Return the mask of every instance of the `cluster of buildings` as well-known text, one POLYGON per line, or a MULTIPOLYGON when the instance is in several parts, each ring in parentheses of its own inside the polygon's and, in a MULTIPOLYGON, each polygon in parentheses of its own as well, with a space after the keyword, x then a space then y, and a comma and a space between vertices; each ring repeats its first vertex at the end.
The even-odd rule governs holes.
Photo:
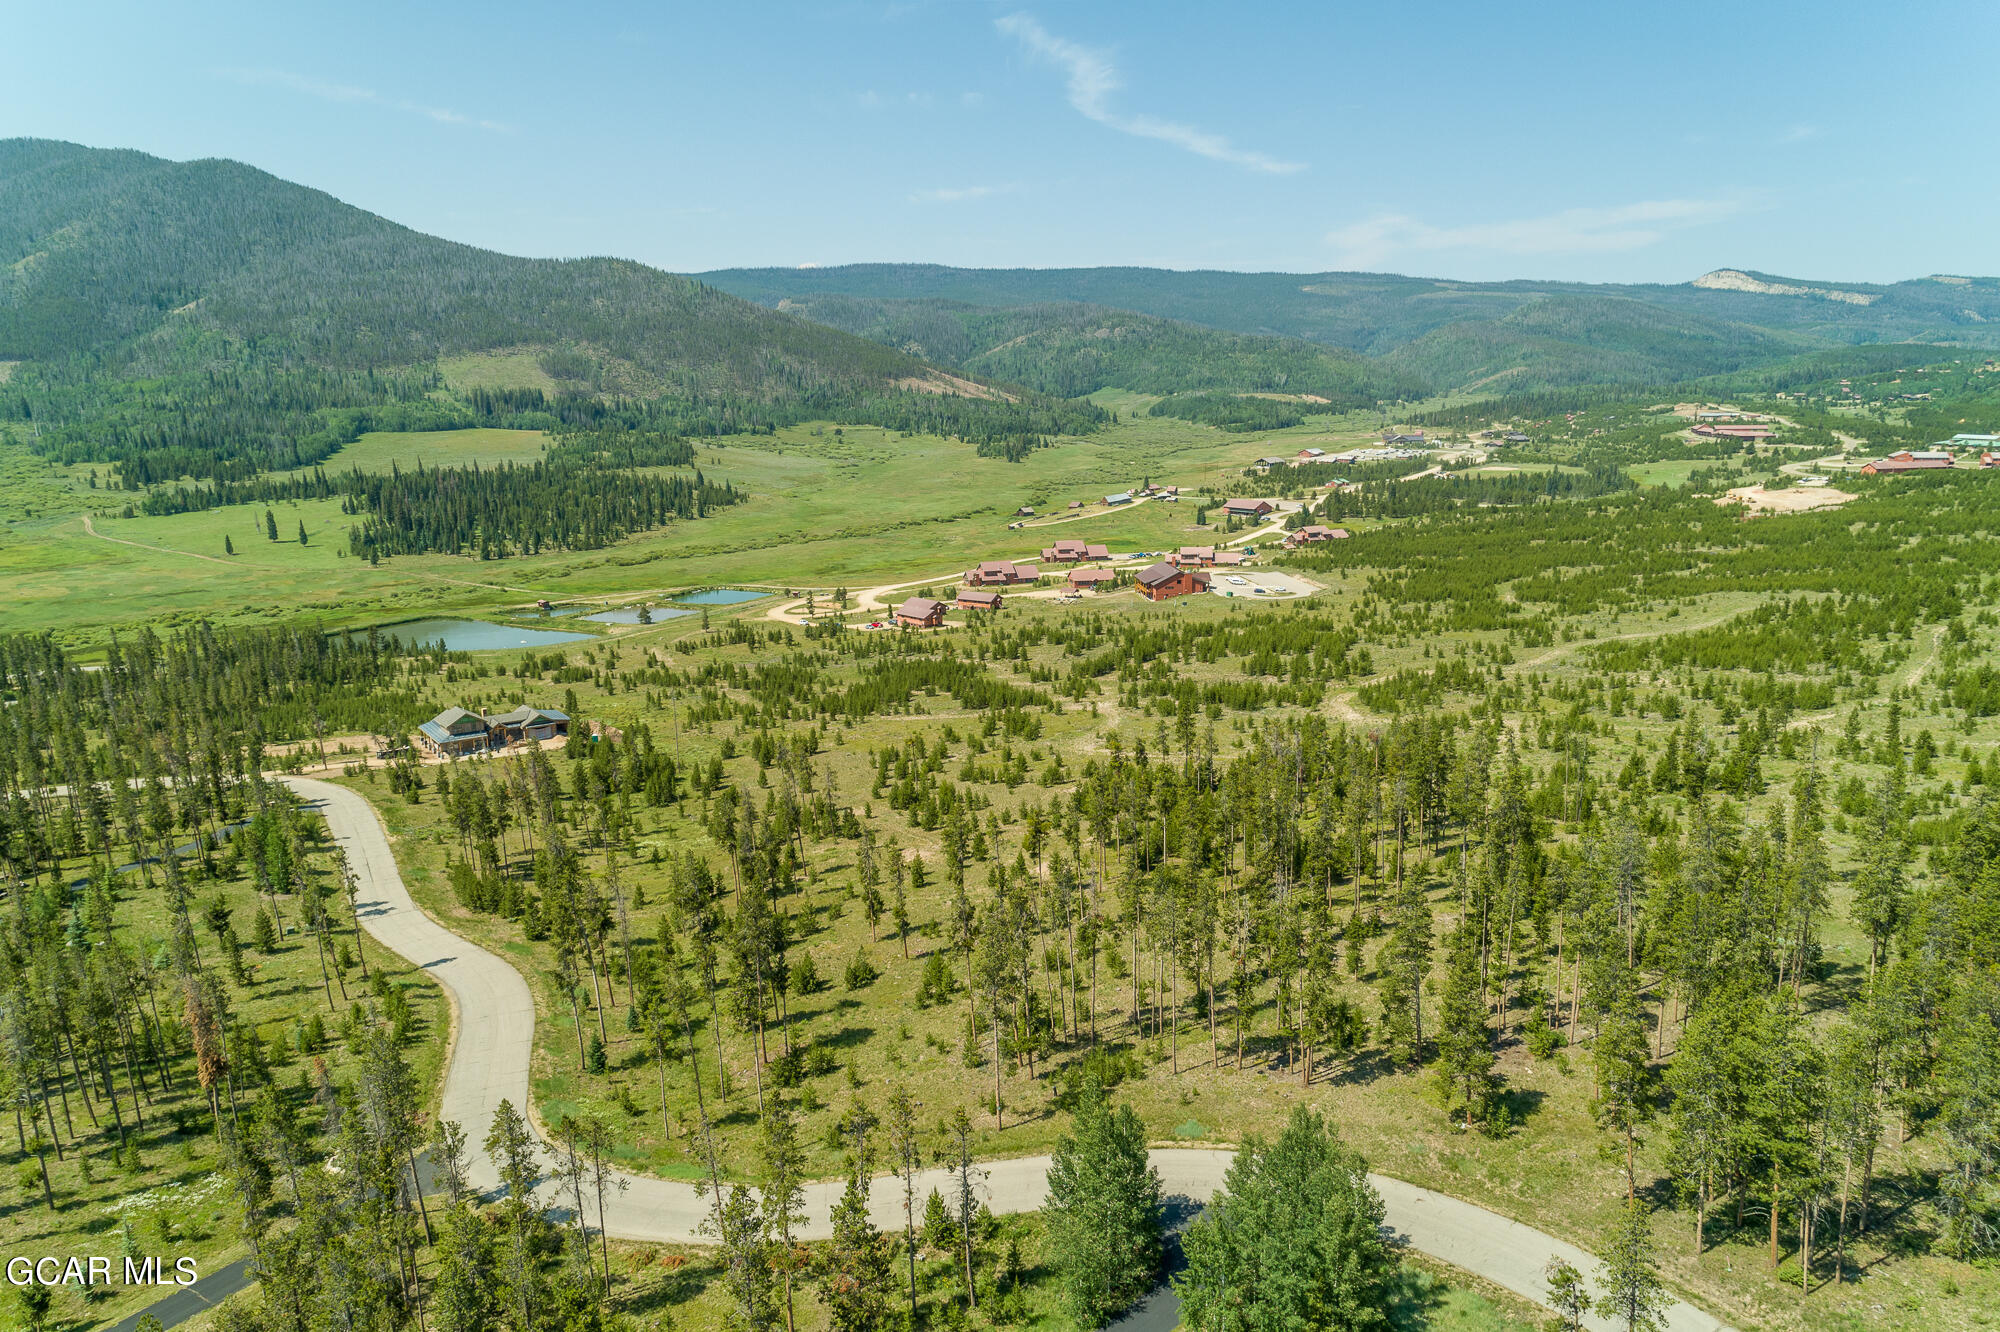
POLYGON ((1287 535, 1283 543, 1288 547, 1294 549, 1304 546, 1334 540, 1348 539, 1351 535, 1346 529, 1329 527, 1319 524, 1313 524, 1301 528, 1287 535))
MULTIPOLYGON (((1917 451, 1905 450, 1866 463, 1859 470, 1864 475, 1897 474, 1918 471, 1950 469, 1957 466, 1958 458, 1949 448, 1917 451)), ((1989 447, 1980 454, 1978 466, 1985 468, 2000 466, 2000 453, 1989 447)), ((1984 441, 2000 444, 2000 437, 1988 435, 1959 435, 1951 443, 1984 441)))
POLYGON ((424 751, 445 758, 464 757, 499 749, 521 742, 537 742, 569 735, 570 718, 560 710, 523 706, 502 714, 484 715, 455 706, 420 724, 416 735, 424 751))

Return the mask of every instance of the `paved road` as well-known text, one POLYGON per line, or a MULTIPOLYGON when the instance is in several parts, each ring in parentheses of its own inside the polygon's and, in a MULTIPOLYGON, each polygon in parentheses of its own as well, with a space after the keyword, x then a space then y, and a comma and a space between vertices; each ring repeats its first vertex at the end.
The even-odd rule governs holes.
MULTIPOLYGON (((483 1141, 502 1098, 524 1110, 531 1102, 529 1074, 535 1010, 528 984, 511 964, 446 930, 415 906, 400 876, 382 825, 368 801, 348 788, 302 777, 282 777, 287 786, 320 808, 358 878, 362 923, 379 941, 436 976, 455 1006, 455 1037, 442 1098, 442 1115, 459 1123, 475 1146, 483 1141)), ((1370 1176, 1383 1199, 1389 1227, 1410 1246, 1537 1302, 1547 1294, 1541 1272, 1554 1255, 1593 1275, 1598 1261, 1572 1245, 1473 1204, 1387 1177, 1370 1176)), ((641 1176, 625 1176, 623 1189, 605 1202, 606 1228, 617 1237, 654 1242, 700 1242, 706 1207, 689 1184, 641 1176)), ((1163 1148, 1150 1154, 1166 1194, 1201 1205, 1220 1188, 1233 1153, 1223 1149, 1163 1148)), ((1035 1210, 1045 1201, 1048 1156, 986 1161, 980 1194, 997 1214, 1035 1210)), ((904 1225, 901 1183, 891 1175, 872 1183, 870 1214, 880 1228, 899 1232, 904 1225)), ((824 1181, 807 1188, 805 1238, 826 1237, 840 1184, 824 1181)), ((1669 1332, 1727 1332, 1725 1325, 1691 1305, 1677 1302, 1668 1313, 1669 1332)), ((482 1152, 472 1161, 472 1183, 483 1191, 498 1189, 498 1176, 482 1152)), ((947 1177, 931 1170, 917 1180, 917 1206, 947 1177)), ((558 1203, 549 1185, 541 1194, 551 1207, 558 1203)))
POLYGON ((182 1288, 116 1324, 109 1332, 135 1332, 141 1319, 150 1313, 165 1328, 171 1328, 207 1311, 227 1297, 252 1284, 251 1260, 246 1257, 200 1279, 190 1286, 182 1288))

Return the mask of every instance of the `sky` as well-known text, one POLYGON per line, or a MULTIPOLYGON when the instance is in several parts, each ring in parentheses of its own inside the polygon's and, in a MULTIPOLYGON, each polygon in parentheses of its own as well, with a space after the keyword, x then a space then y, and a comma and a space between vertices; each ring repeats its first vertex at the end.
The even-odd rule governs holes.
POLYGON ((2000 4, 1735 1, 1731 3, 1231 3, 937 0, 689 3, 157 4, 22 5, 0 50, 0 136, 48 137, 179 158, 233 157, 427 232, 519 255, 628 257, 671 270, 923 261, 974 267, 1146 266, 1307 272, 1369 269, 1449 278, 1680 282, 1724 266, 1817 280, 1888 281, 1937 273, 2000 274, 2000 181, 1993 133, 2000 4))

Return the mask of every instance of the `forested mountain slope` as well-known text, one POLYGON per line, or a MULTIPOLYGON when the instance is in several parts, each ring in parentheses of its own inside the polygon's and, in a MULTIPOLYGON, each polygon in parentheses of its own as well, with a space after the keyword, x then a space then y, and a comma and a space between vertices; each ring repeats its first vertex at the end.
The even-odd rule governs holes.
MULTIPOLYGON (((1447 335, 1445 343, 1486 348, 1522 344, 1524 363, 1551 355, 1548 338, 1566 344, 1579 362, 1555 383, 1631 372, 1633 353, 1641 375, 1726 372, 1757 358, 1778 359, 1803 346, 1913 341, 2000 347, 2000 279, 1935 276, 1887 285, 1805 281, 1726 269, 1685 284, 1612 285, 1527 281, 1478 283, 1367 273, 1243 273, 1126 268, 977 270, 928 265, 856 265, 813 269, 736 269, 701 274, 702 281, 767 305, 833 295, 902 300, 949 300, 995 307, 1083 301, 1236 332, 1306 339, 1382 356, 1444 329, 1467 323, 1499 324, 1500 328, 1447 335), (1691 319, 1693 346, 1662 359, 1651 350, 1667 320, 1691 319), (1553 311, 1566 321, 1577 298, 1594 311, 1588 332, 1569 337, 1547 326, 1553 311), (1526 307, 1536 307, 1524 329, 1506 321, 1526 307), (1719 328, 1731 331, 1721 345, 1714 342, 1719 328)), ((1409 362, 1437 361, 1440 371, 1470 359, 1469 371, 1493 373, 1485 358, 1461 351, 1447 356, 1413 352, 1409 362)))
POLYGON ((1423 382, 1354 352, 1300 339, 1230 333, 1180 321, 1077 302, 1001 307, 941 299, 906 300, 821 294, 779 302, 777 308, 896 347, 912 355, 971 373, 1064 396, 1077 396, 1110 386, 1151 394, 1214 390, 1312 395, 1354 405, 1424 394, 1423 382))
POLYGON ((824 387, 874 385, 927 374, 923 365, 878 345, 766 311, 699 283, 617 259, 547 260, 517 258, 426 236, 312 190, 230 161, 170 162, 135 152, 98 150, 45 140, 0 141, 0 358, 45 361, 83 354, 151 368, 173 364, 180 335, 212 333, 259 348, 275 344, 322 367, 349 368, 413 365, 456 353, 531 344, 580 342, 631 363, 668 390, 782 397, 824 387))

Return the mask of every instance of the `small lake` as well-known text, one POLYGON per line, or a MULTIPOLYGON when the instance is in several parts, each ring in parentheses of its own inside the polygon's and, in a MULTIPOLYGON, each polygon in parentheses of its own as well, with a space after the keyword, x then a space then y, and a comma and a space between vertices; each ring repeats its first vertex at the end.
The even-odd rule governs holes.
MULTIPOLYGON (((588 621, 607 624, 634 625, 642 623, 638 607, 627 607, 594 613, 582 617, 588 621)), ((651 620, 655 623, 674 618, 695 614, 691 610, 654 606, 651 611, 651 620)))
MULTIPOLYGON (((523 628, 473 620, 445 618, 430 618, 374 627, 382 638, 395 641, 408 648, 424 647, 441 642, 448 651, 480 651, 544 646, 585 640, 591 636, 572 632, 523 628)), ((349 633, 350 639, 365 640, 368 630, 364 628, 349 633)))
POLYGON ((757 599, 769 595, 765 592, 737 589, 712 589, 673 598, 678 603, 692 605, 730 605, 757 599))

